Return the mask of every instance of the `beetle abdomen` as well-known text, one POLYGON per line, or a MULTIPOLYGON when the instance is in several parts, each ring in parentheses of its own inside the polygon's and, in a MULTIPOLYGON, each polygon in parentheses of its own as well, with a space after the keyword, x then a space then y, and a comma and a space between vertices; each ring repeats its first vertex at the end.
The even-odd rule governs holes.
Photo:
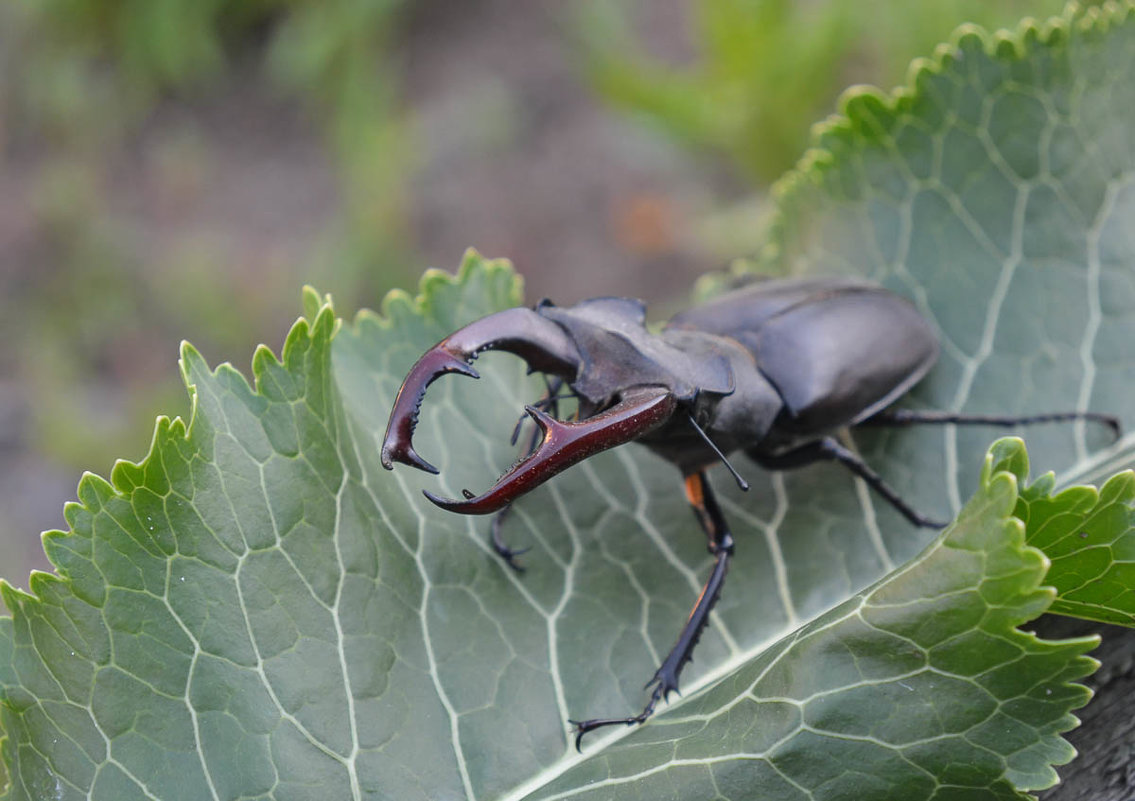
POLYGON ((819 431, 857 423, 894 402, 924 376, 938 356, 938 342, 927 321, 906 301, 883 289, 846 291, 817 302, 801 304, 770 319, 750 341, 759 368, 779 391, 794 420, 793 427, 802 432, 819 431))
POLYGON ((754 356, 757 368, 772 384, 784 402, 789 419, 784 422, 792 435, 810 435, 859 422, 897 400, 926 374, 938 356, 938 341, 931 327, 909 302, 878 286, 850 279, 772 280, 751 286, 675 317, 671 325, 696 328, 740 341, 754 356))
POLYGON ((666 328, 681 328, 734 337, 739 333, 758 331, 771 319, 801 305, 820 302, 829 297, 852 291, 869 291, 886 292, 876 285, 859 279, 830 277, 821 278, 761 280, 674 315, 667 324, 666 328))

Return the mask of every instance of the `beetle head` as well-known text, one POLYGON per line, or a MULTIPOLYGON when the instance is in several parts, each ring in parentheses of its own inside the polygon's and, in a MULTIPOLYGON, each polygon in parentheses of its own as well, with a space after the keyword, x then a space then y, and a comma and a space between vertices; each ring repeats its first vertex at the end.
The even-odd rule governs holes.
POLYGON ((650 353, 652 337, 643 327, 643 308, 640 302, 623 299, 598 299, 565 310, 543 302, 534 310, 517 307, 482 318, 450 335, 425 353, 410 370, 395 400, 381 451, 382 465, 390 470, 397 461, 435 474, 439 471, 419 456, 412 446, 412 438, 426 389, 435 379, 452 372, 479 378, 470 363, 485 350, 502 350, 522 357, 531 370, 561 376, 580 399, 582 420, 572 423, 559 421, 531 405, 525 409, 542 431, 542 443, 482 495, 453 501, 425 493, 432 502, 449 510, 473 514, 491 514, 568 467, 592 455, 645 435, 668 420, 682 399, 693 394, 693 389, 658 362, 658 354, 650 353))

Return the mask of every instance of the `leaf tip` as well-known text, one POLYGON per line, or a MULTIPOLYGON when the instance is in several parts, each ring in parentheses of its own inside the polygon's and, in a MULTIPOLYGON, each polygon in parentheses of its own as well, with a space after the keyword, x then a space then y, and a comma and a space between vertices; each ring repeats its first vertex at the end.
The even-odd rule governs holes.
POLYGON ((179 366, 184 382, 192 397, 195 392, 196 376, 208 371, 208 366, 202 354, 187 340, 182 340, 179 347, 179 366))
POLYGON ((333 301, 332 297, 329 293, 321 294, 313 286, 305 284, 301 291, 301 300, 303 311, 303 316, 308 319, 314 321, 324 308, 333 308, 333 301))
POLYGON ((1027 451, 1024 441, 1020 437, 1011 436, 1000 438, 993 443, 988 450, 982 472, 982 483, 988 483, 998 474, 1007 473, 1013 476, 1017 484, 1023 485, 1027 479, 1029 471, 1029 463, 1027 451))

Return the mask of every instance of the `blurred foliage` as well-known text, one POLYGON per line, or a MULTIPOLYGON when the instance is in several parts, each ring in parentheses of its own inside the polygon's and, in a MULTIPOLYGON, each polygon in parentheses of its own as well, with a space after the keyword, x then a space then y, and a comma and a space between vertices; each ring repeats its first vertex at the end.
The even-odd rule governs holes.
MULTIPOLYGON (((335 295, 338 309, 375 305, 387 287, 411 284, 422 263, 413 256, 405 212, 420 155, 401 82, 400 51, 409 18, 423 7, 397 0, 7 0, 0 9, 0 211, 20 219, 1 220, 0 261, 0 314, 12 333, 0 353, 0 379, 19 381, 24 409, 4 411, 14 393, 0 394, 0 418, 18 420, 3 447, 41 454, 65 468, 106 470, 112 456, 138 456, 145 450, 151 427, 138 421, 189 411, 174 363, 177 339, 189 332, 210 361, 244 361, 256 343, 287 327, 299 288, 305 281, 335 295), (253 235, 239 248, 187 216, 213 204, 216 183, 229 165, 214 149, 212 121, 248 100, 292 108, 318 132, 337 180, 325 229, 297 234, 305 253, 253 235)), ((681 53, 652 54, 641 20, 674 4, 599 1, 555 9, 555 15, 579 13, 584 69, 601 95, 696 148, 724 156, 744 178, 762 187, 802 152, 808 125, 831 109, 836 93, 851 80, 897 82, 909 57, 929 49, 966 18, 987 25, 1009 24, 1023 12, 1040 16, 1057 10, 1061 0, 932 0, 908 5, 896 0, 854 5, 843 0, 690 0, 681 53)), ((757 212, 749 206, 706 229, 722 258, 745 251, 757 212)), ((0 545, 17 531, 11 515, 0 526, 0 545)), ((271 147, 272 130, 256 132, 254 146, 271 147)), ((470 124, 454 136, 495 136, 470 124)), ((449 13, 441 2, 431 12, 449 13)))
POLYGON ((690 41, 683 43, 687 56, 653 54, 633 29, 634 4, 593 0, 579 16, 586 70, 593 87, 614 106, 644 118, 680 141, 725 157, 744 179, 764 187, 790 167, 805 149, 810 125, 832 111, 839 92, 851 83, 897 84, 913 58, 931 52, 958 24, 969 21, 990 29, 1016 24, 1024 15, 1049 16, 1060 12, 1065 0, 872 0, 697 0, 689 4, 690 41))
MULTIPOLYGON (((137 420, 189 411, 174 363, 177 337, 189 330, 213 358, 245 358, 266 332, 286 326, 304 281, 336 294, 340 305, 373 305, 390 286, 409 282, 403 210, 411 166, 407 128, 397 95, 398 73, 389 45, 401 21, 401 0, 21 0, 0 6, 0 150, 9 170, 22 167, 35 246, 13 257, 20 262, 0 273, 0 313, 21 335, 0 362, 0 374, 14 374, 29 387, 24 438, 54 460, 75 467, 105 466, 110 453, 141 453, 151 432, 137 420), (299 103, 324 140, 338 177, 338 217, 312 245, 313 253, 281 256, 270 241, 257 253, 236 254, 202 232, 176 231, 160 240, 161 259, 149 259, 147 233, 115 200, 118 182, 140 180, 133 162, 174 199, 207 191, 210 172, 219 169, 193 110, 243 82, 260 81, 286 105, 299 103)), ((177 202, 167 215, 180 224, 177 202)))
POLYGON ((321 256, 337 279, 317 284, 351 300, 362 295, 376 299, 393 286, 410 283, 418 272, 399 265, 411 264, 401 233, 405 228, 405 184, 409 181, 414 157, 408 124, 398 110, 398 77, 390 54, 403 0, 339 0, 335 2, 274 0, 288 9, 268 52, 272 73, 305 96, 316 114, 324 121, 330 144, 338 158, 340 180, 344 193, 343 216, 321 256), (389 277, 379 286, 367 283, 377 270, 389 277), (342 295, 340 282, 347 283, 348 295, 342 295))

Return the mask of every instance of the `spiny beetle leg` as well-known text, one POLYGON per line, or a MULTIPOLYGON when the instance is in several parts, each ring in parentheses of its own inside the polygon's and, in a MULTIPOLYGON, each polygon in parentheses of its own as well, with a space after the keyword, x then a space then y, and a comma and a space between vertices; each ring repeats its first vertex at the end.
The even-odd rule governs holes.
POLYGON ((515 561, 516 557, 531 550, 531 546, 520 549, 513 549, 505 543, 501 530, 505 520, 512 507, 508 505, 494 516, 491 525, 490 543, 495 553, 505 561, 508 566, 518 573, 523 573, 526 569, 515 561))
POLYGON ((568 720, 573 726, 576 748, 580 751, 583 735, 600 728, 613 725, 634 725, 643 723, 653 714, 659 701, 678 691, 681 671, 692 659, 692 654, 709 620, 709 615, 720 596, 730 559, 734 550, 734 541, 708 482, 704 470, 687 475, 685 482, 686 493, 695 515, 706 536, 709 552, 715 556, 714 567, 695 604, 674 646, 646 686, 652 688, 650 700, 638 715, 622 718, 599 718, 580 721, 568 720))
MULTIPOLYGON (((564 395, 559 394, 565 382, 560 376, 549 376, 545 374, 544 378, 546 389, 545 395, 532 405, 536 408, 548 410, 553 417, 559 418, 558 403, 561 400, 571 399, 575 396, 571 393, 564 395)), ((510 444, 515 446, 518 440, 524 423, 530 418, 526 411, 519 416, 510 438, 510 444)), ((538 445, 541 433, 537 426, 531 440, 528 453, 534 451, 538 445)))
POLYGON ((581 752, 582 738, 588 733, 597 729, 613 725, 624 725, 629 726, 643 723, 652 715, 659 700, 668 696, 669 692, 677 691, 677 685, 665 689, 663 683, 656 674, 655 679, 650 683, 655 685, 649 702, 640 714, 625 718, 591 719, 583 721, 569 720, 573 727, 572 731, 575 735, 575 744, 577 752, 581 752))

